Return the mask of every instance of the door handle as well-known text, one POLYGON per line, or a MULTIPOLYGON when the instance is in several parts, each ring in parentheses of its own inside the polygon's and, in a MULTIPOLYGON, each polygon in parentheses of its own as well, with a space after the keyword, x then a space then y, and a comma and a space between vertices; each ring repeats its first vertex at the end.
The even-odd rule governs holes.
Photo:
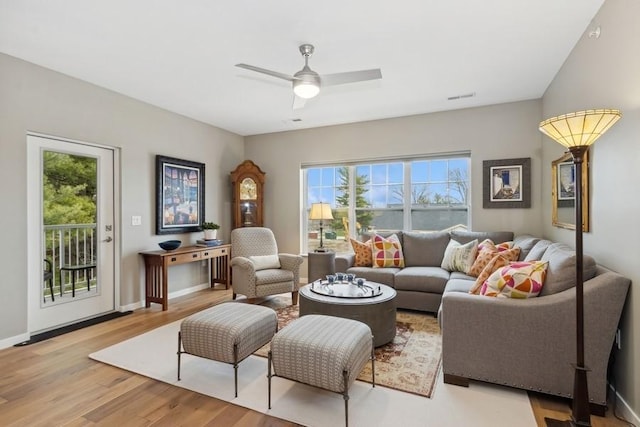
POLYGON ((110 237, 107 237, 107 238, 102 241, 104 242, 111 242, 113 240, 112 237, 108 236, 110 237))

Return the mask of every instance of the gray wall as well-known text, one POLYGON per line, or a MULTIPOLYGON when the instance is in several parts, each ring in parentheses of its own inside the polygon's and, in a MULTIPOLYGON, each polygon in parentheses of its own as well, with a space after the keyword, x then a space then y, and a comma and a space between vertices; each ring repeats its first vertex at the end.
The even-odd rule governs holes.
MULTIPOLYGON (((584 234, 584 250, 606 266, 628 277, 633 281, 621 323, 622 351, 614 350, 616 358, 615 374, 620 393, 636 414, 640 414, 640 367, 638 363, 640 351, 640 294, 636 288, 640 280, 638 265, 640 230, 638 223, 640 200, 636 186, 640 180, 640 147, 637 142, 640 132, 640 32, 640 3, 636 0, 607 0, 592 22, 602 27, 600 39, 589 38, 587 30, 545 93, 543 100, 544 118, 575 111, 594 108, 619 108, 623 114, 623 118, 591 147, 590 168, 590 206, 591 232, 584 234)), ((551 226, 551 199, 543 196, 544 233, 554 240, 563 241, 574 246, 574 232, 551 226)), ((562 154, 562 147, 549 139, 543 138, 543 187, 551 190, 551 162, 562 154)))
MULTIPOLYGON (((27 207, 26 132, 31 131, 121 148, 122 189, 121 200, 122 227, 115 230, 121 232, 121 297, 116 306, 134 304, 142 300, 142 265, 138 250, 158 249, 156 243, 174 237, 189 243, 200 237, 201 233, 167 236, 155 236, 155 155, 159 154, 206 163, 206 219, 221 224, 221 236, 228 238, 230 226, 230 205, 229 172, 245 158, 242 137, 149 105, 0 53, 0 180, 3 184, 0 212, 3 229, 0 250, 0 296, 0 341, 27 332, 27 219, 25 212, 27 207), (142 215, 142 227, 131 227, 131 215, 142 215)), ((171 292, 206 282, 206 270, 191 264, 170 268, 171 292)))
POLYGON ((335 126, 245 137, 246 157, 255 161, 266 173, 265 196, 265 222, 277 234, 279 249, 297 253, 301 250, 299 227, 302 209, 299 183, 300 165, 315 162, 333 162, 466 151, 471 151, 471 202, 472 228, 476 230, 512 230, 517 233, 541 234, 543 228, 541 214, 541 135, 537 129, 541 116, 541 100, 534 100, 484 107, 335 126), (482 161, 508 158, 532 157, 532 203, 530 209, 482 209, 482 161))

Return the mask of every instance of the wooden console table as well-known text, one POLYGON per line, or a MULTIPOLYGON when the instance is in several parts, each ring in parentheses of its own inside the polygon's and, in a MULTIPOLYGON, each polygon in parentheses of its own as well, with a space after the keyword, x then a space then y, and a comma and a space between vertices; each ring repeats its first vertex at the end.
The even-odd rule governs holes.
POLYGON ((227 244, 213 247, 188 246, 169 251, 159 250, 139 252, 144 257, 145 267, 145 306, 149 309, 151 302, 162 304, 163 311, 168 309, 168 266, 183 264, 205 260, 209 260, 210 274, 210 284, 212 288, 218 283, 225 285, 226 290, 230 284, 230 259, 231 245, 227 244))

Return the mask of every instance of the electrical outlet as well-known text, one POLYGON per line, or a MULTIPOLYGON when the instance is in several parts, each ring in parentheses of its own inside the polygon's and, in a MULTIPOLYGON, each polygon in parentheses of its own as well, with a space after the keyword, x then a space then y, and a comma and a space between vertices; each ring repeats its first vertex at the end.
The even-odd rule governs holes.
POLYGON ((621 350, 621 330, 619 329, 618 328, 616 332, 615 339, 616 345, 618 350, 621 350))

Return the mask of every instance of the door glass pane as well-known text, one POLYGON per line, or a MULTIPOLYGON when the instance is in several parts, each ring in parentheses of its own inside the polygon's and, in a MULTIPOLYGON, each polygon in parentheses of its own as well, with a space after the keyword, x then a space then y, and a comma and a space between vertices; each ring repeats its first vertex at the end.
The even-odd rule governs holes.
POLYGON ((96 226, 97 218, 96 212, 97 194, 97 158, 82 156, 52 151, 43 151, 42 163, 43 227, 44 270, 42 303, 47 304, 67 302, 96 295, 98 291, 96 264, 97 256, 96 226))

